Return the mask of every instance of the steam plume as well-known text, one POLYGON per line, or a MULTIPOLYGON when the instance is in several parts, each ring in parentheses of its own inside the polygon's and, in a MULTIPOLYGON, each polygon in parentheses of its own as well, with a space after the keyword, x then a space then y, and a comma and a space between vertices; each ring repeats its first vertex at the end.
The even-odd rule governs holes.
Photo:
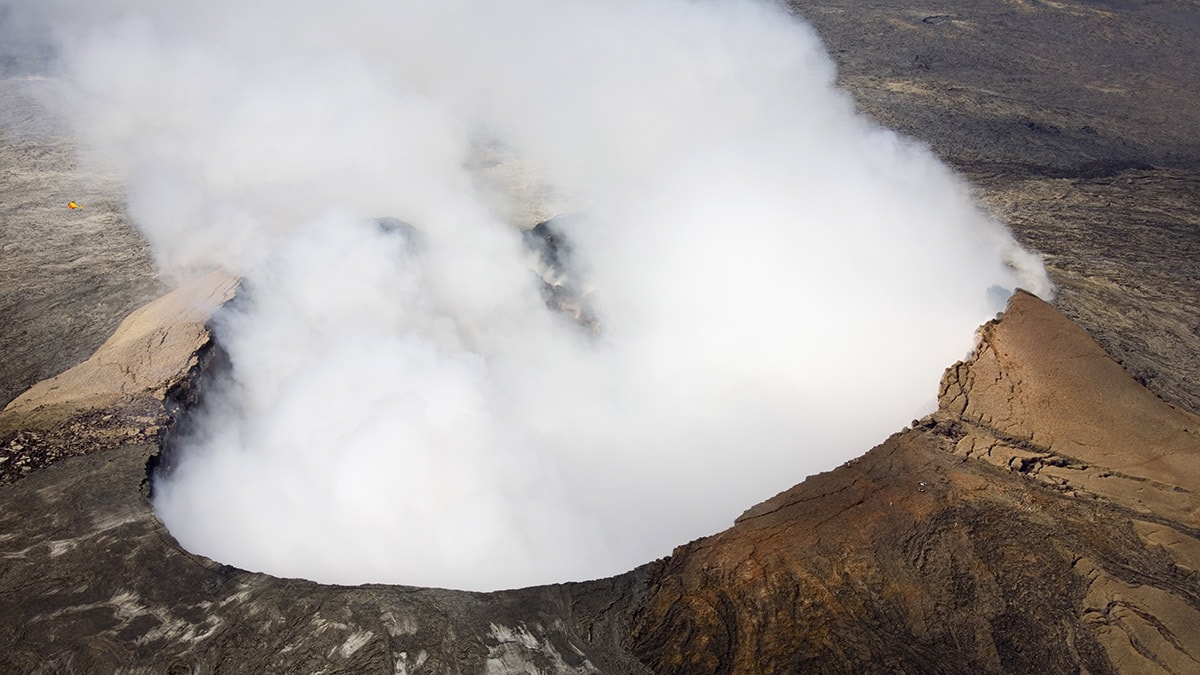
POLYGON ((485 589, 610 575, 669 552, 673 545, 723 528, 745 507, 862 451, 926 410, 942 369, 969 351, 973 332, 1018 284, 1045 296, 1050 288, 1039 261, 971 203, 966 187, 923 147, 863 120, 834 84, 834 68, 811 30, 775 4, 748 0, 451 0, 440 2, 218 0, 61 2, 25 17, 53 37, 59 109, 66 110, 93 156, 127 177, 130 212, 152 243, 162 269, 180 276, 218 265, 245 276, 246 292, 217 328, 233 369, 211 397, 174 473, 157 481, 156 509, 185 548, 241 567, 338 583, 383 582, 485 589))

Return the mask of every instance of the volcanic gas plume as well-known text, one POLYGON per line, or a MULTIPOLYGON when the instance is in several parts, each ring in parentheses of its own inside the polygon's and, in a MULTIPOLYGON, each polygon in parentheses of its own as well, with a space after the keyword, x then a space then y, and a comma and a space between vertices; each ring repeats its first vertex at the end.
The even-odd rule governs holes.
POLYGON ((291 1, 63 1, 8 9, 46 51, 42 99, 72 122, 92 164, 125 176, 129 211, 170 276, 221 266, 244 277, 241 298, 218 318, 217 335, 231 362, 176 451, 176 467, 156 481, 156 510, 185 548, 240 567, 337 583, 382 582, 487 589, 610 575, 669 552, 672 546, 727 526, 742 508, 863 451, 929 408, 941 370, 971 349, 973 332, 1017 285, 1045 295, 1050 288, 1040 263, 971 202, 966 186, 926 149, 864 120, 834 83, 834 68, 811 30, 776 3, 746 0, 291 1))

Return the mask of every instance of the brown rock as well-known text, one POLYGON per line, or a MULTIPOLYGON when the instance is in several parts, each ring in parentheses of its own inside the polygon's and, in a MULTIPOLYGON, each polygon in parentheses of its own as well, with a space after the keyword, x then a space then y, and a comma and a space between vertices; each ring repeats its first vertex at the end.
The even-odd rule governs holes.
POLYGON ((232 297, 238 279, 222 271, 214 271, 135 310, 120 324, 115 332, 89 359, 59 375, 38 383, 4 407, 4 414, 28 414, 40 408, 64 406, 79 409, 108 407, 124 399, 139 397, 162 398, 168 389, 178 383, 196 363, 196 352, 210 339, 207 324, 214 311, 232 297))
POLYGON ((652 571, 650 597, 632 632, 632 650, 659 673, 908 672, 1088 672, 1139 671, 1195 672, 1200 663, 1200 596, 1195 568, 1200 539, 1194 522, 1199 418, 1160 401, 1131 378, 1083 332, 1042 301, 1020 292, 1002 319, 983 328, 975 357, 947 371, 938 412, 835 471, 821 474, 747 511, 730 530, 680 547, 652 571))
POLYGON ((957 445, 958 452, 1023 471, 1069 490, 1077 490, 1104 497, 1134 511, 1165 516, 1189 527, 1200 527, 1198 489, 1200 485, 1200 418, 1163 402, 1134 380, 1079 327, 1061 320, 1053 308, 1023 293, 1017 295, 1003 321, 984 326, 976 353, 970 362, 957 364, 945 373, 939 398, 942 414, 954 415, 964 423, 968 433, 957 445))

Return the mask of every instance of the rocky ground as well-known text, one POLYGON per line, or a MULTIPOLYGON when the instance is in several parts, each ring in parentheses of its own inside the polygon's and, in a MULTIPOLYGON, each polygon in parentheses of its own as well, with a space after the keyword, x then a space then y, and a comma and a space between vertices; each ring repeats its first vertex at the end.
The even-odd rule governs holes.
POLYGON ((0 402, 4 405, 34 384, 86 359, 111 333, 131 310, 168 290, 156 273, 146 244, 124 215, 121 187, 114 177, 80 170, 76 157, 79 148, 66 137, 66 129, 44 119, 42 108, 30 96, 29 82, 18 79, 0 80, 4 124, 0 125, 0 259, 0 402), (74 200, 84 208, 72 211, 66 205, 74 200))
MULTIPOLYGON (((177 547, 150 510, 145 476, 172 401, 185 400, 208 343, 202 324, 160 304, 129 336, 175 334, 166 385, 74 375, 114 387, 47 407, 15 405, 0 415, 0 459, 31 468, 0 473, 0 634, 0 671, 7 672, 597 672, 1196 672, 1200 665, 1200 532, 1196 483, 1200 400, 1200 123, 1199 6, 1191 2, 991 0, 967 5, 942 1, 921 5, 857 1, 792 3, 815 26, 839 63, 841 82, 875 119, 924 141, 966 175, 984 203, 1045 257, 1060 291, 1058 313, 1026 295, 988 331, 974 359, 947 371, 938 412, 843 467, 815 477, 747 511, 730 530, 677 548, 670 557, 611 580, 486 594, 382 586, 341 588, 251 574, 189 555, 177 547)), ((121 216, 119 185, 73 169, 71 144, 53 137, 1 137, 0 397, 6 403, 34 384, 87 359, 135 307, 163 292, 143 244, 121 216), (86 205, 80 213, 64 208, 71 198, 86 205)))

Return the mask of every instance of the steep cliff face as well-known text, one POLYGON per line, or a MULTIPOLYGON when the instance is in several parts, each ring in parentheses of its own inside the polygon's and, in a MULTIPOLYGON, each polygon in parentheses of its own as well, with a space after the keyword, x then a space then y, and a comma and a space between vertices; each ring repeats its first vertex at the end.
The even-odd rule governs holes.
POLYGON ((63 457, 86 454, 138 442, 155 442, 172 419, 170 407, 189 397, 189 389, 208 353, 211 337, 207 324, 214 310, 232 297, 238 280, 218 270, 185 285, 133 311, 91 357, 60 374, 36 384, 0 410, 0 484, 10 482, 63 457))
POLYGON ((747 511, 729 531, 685 545, 651 569, 649 598, 630 639, 634 652, 659 673, 869 672, 899 669, 905 672, 1191 672, 1200 667, 1200 593, 1197 583, 1200 418, 1162 402, 1130 377, 1088 335, 1038 299, 1019 292, 1002 320, 985 326, 974 357, 947 370, 937 412, 843 467, 815 477, 747 511))

